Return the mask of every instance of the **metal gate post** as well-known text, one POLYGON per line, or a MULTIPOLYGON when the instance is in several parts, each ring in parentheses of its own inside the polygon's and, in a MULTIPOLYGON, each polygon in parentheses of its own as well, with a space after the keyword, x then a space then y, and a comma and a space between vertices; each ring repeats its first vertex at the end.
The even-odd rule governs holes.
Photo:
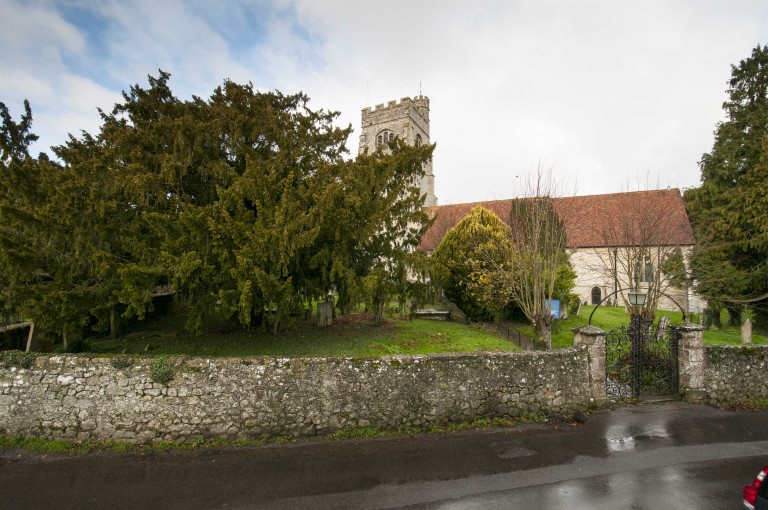
POLYGON ((631 382, 633 398, 639 398, 641 390, 641 378, 643 362, 642 330, 643 324, 642 317, 638 314, 632 314, 629 330, 630 346, 632 365, 632 380, 631 382))
POLYGON ((676 395, 679 391, 679 347, 681 332, 675 328, 670 328, 669 337, 670 359, 671 377, 670 386, 670 390, 676 395))

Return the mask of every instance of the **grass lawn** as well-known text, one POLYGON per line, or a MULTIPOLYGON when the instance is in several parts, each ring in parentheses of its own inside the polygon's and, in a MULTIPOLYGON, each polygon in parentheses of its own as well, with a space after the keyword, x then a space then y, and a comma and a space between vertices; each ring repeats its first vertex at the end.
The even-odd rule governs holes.
MULTIPOLYGON (((389 318, 382 327, 376 327, 370 315, 362 314, 338 317, 332 326, 320 329, 310 322, 297 322, 275 337, 270 332, 253 329, 248 332, 233 324, 208 323, 205 333, 197 336, 184 331, 182 318, 173 314, 160 319, 150 319, 132 324, 123 335, 115 339, 103 338, 90 338, 85 341, 85 352, 111 354, 185 355, 217 357, 238 357, 263 355, 299 357, 326 356, 345 356, 368 357, 392 354, 421 354, 445 352, 512 351, 521 349, 517 346, 517 333, 528 338, 533 338, 533 327, 526 323, 513 323, 498 329, 508 332, 509 340, 489 327, 419 319, 412 320, 389 318)), ((572 329, 586 324, 594 306, 581 307, 580 314, 558 322, 553 329, 552 344, 554 349, 571 347, 573 343, 572 329)), ((601 306, 594 314, 591 324, 606 330, 614 329, 629 323, 629 316, 622 307, 601 306)), ((704 332, 704 341, 706 345, 741 344, 740 327, 725 326, 720 329, 712 328, 704 332)), ((668 315, 672 323, 682 323, 681 312, 659 311, 656 316, 668 315)), ((768 343, 768 337, 753 332, 753 343, 768 343)), ((724 311, 723 324, 727 324, 727 317, 724 311)))
POLYGON ((127 335, 114 339, 88 339, 88 350, 99 353, 118 354, 186 355, 220 357, 228 356, 235 357, 264 355, 300 357, 323 356, 376 356, 392 354, 422 354, 440 352, 508 351, 519 350, 517 345, 479 327, 447 322, 424 320, 390 319, 381 327, 375 327, 371 316, 362 314, 338 317, 331 327, 319 328, 308 322, 297 323, 275 337, 269 332, 257 330, 246 331, 234 326, 213 325, 206 333, 197 336, 184 332, 179 321, 171 317, 136 323, 127 335))
MULTIPOLYGON (((594 306, 583 305, 578 316, 571 316, 567 319, 559 321, 557 328, 553 330, 552 340, 553 348, 563 348, 573 346, 573 336, 572 329, 587 324, 590 313, 594 310, 594 306)), ((630 320, 629 314, 625 312, 623 307, 615 307, 601 306, 594 314, 592 318, 592 325, 607 330, 615 329, 623 325, 628 325, 630 320)), ((704 341, 705 345, 731 344, 736 345, 741 344, 741 327, 725 326, 721 329, 713 328, 704 331, 704 341)), ((673 324, 683 322, 681 312, 659 310, 656 314, 656 319, 663 315, 668 316, 673 324)), ((768 343, 768 339, 763 335, 758 334, 753 331, 753 343, 768 343)), ((520 327, 521 332, 526 335, 533 336, 533 330, 532 326, 525 325, 520 327)), ((727 324, 727 314, 724 310, 722 320, 723 324, 727 324)))

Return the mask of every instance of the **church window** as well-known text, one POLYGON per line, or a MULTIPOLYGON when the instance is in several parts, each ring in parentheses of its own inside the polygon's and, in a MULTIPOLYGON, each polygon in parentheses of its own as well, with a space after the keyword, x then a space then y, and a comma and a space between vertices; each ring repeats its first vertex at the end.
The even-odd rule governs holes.
POLYGON ((415 144, 418 148, 419 147, 422 145, 422 138, 420 134, 416 134, 415 140, 415 144))
POLYGON ((376 142, 376 146, 379 147, 385 146, 390 142, 394 141, 394 132, 387 130, 383 130, 378 134, 376 142))
POLYGON ((646 255, 644 258, 644 262, 641 273, 641 282, 650 282, 654 281, 654 270, 652 261, 650 255, 646 255))

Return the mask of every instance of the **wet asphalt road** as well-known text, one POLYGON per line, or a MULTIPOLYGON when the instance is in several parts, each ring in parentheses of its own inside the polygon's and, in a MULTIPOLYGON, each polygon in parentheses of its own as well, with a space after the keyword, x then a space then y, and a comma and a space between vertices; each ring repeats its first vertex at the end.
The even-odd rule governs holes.
POLYGON ((582 425, 528 426, 502 430, 404 438, 304 444, 254 448, 132 454, 93 454, 79 457, 45 456, 9 450, 0 452, 0 509, 140 508, 221 509, 381 509, 385 508, 482 509, 740 509, 742 489, 768 461, 768 412, 726 412, 703 406, 671 403, 626 408, 590 414, 582 425))

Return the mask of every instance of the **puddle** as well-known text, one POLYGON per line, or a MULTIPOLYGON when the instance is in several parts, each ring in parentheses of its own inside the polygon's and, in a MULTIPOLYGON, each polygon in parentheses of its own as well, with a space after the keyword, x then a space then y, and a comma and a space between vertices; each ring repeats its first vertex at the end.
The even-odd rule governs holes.
POLYGON ((649 443, 655 441, 672 440, 671 436, 665 432, 658 433, 645 433, 613 438, 606 438, 606 443, 611 451, 630 451, 635 449, 638 444, 649 443))
POLYGON ((513 458, 533 456, 537 455, 537 452, 520 446, 513 446, 495 443, 492 447, 496 452, 496 455, 500 458, 513 458))
POLYGON ((673 441, 674 439, 672 435, 668 430, 666 421, 663 420, 650 423, 632 423, 614 424, 608 427, 605 433, 605 439, 608 449, 613 452, 632 451, 643 446, 652 448, 654 444, 661 442, 673 441))

